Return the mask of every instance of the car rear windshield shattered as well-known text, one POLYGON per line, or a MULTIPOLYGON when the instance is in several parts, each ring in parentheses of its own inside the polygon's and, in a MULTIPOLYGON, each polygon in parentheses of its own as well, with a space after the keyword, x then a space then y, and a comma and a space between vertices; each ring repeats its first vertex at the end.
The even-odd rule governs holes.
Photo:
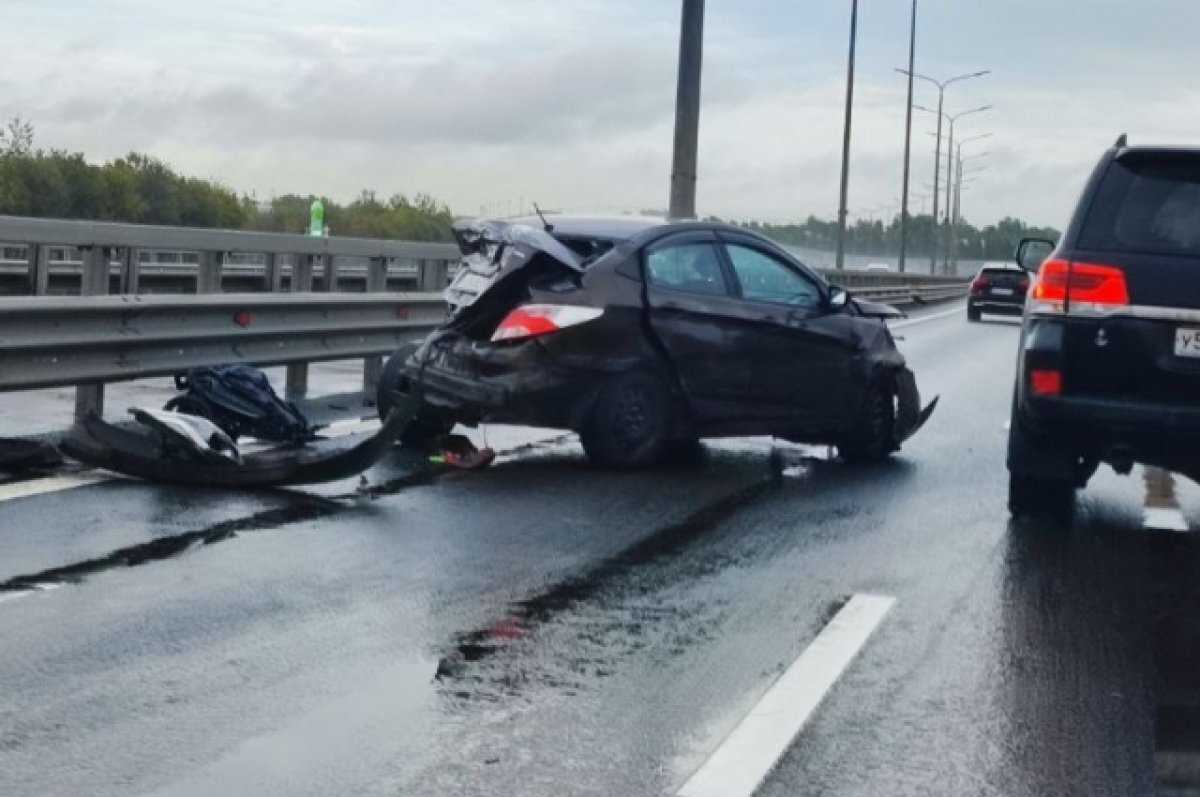
POLYGON ((1192 256, 1200 256, 1200 156, 1182 153, 1133 153, 1115 161, 1105 176, 1080 237, 1081 247, 1085 249, 1110 250, 1192 256))

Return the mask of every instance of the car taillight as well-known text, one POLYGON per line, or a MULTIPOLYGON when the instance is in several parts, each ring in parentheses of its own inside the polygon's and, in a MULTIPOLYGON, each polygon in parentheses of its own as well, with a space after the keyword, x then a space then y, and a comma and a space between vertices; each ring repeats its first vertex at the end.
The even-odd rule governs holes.
POLYGON ((1020 291, 1027 291, 1029 287, 1030 283, 1028 279, 1022 278, 1017 283, 1017 289, 1020 291))
POLYGON ((492 342, 510 341, 540 336, 593 320, 604 314, 602 309, 574 306, 542 304, 531 304, 515 308, 507 315, 494 332, 491 338, 492 342))
POLYGON ((983 277, 976 277, 973 281, 970 287, 970 291, 973 293, 979 293, 990 285, 989 280, 983 277))
POLYGON ((1061 371, 1057 369, 1032 369, 1030 373, 1030 387, 1034 393, 1041 395, 1061 395, 1063 384, 1061 371))
POLYGON ((1083 310, 1097 310, 1130 304, 1125 274, 1122 269, 1114 266, 1065 260, 1054 258, 1046 261, 1042 266, 1033 284, 1032 297, 1039 309, 1060 312, 1072 308, 1083 310))

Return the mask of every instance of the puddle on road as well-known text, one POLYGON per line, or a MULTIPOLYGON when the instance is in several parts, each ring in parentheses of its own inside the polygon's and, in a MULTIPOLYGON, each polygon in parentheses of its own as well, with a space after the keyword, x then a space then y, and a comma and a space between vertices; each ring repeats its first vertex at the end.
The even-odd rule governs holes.
MULTIPOLYGON (((1129 767, 1144 767, 1157 795, 1200 796, 1200 533, 1189 532, 1178 503, 1179 478, 1148 468, 1144 475, 1145 513, 1083 495, 1073 528, 1031 525, 1013 527, 1008 614, 1020 634, 1004 643, 1042 670, 1042 662, 1056 662, 1052 673, 1041 672, 1036 683, 1024 672, 1017 686, 1015 722, 1039 744, 1039 729, 1082 725, 1073 729, 1086 738, 1095 737, 1096 750, 1112 750, 1112 733, 1120 737, 1120 752, 1129 767)), ((1112 763, 1090 761, 1074 765, 1100 774, 1112 763)))

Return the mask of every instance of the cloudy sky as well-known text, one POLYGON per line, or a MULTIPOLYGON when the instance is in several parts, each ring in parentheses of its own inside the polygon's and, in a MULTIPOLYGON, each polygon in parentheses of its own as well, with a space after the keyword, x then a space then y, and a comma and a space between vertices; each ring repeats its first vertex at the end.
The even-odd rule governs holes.
MULTIPOLYGON (((674 0, 371 0, 0 0, 6 66, 0 73, 0 118, 19 114, 35 122, 40 146, 80 150, 97 162, 137 150, 262 198, 293 191, 350 198, 362 190, 434 194, 462 213, 504 212, 523 200, 561 209, 609 211, 665 207, 668 189, 680 2, 674 0)), ((920 0, 918 71, 941 77, 990 68, 994 74, 948 88, 945 107, 952 112, 990 103, 995 109, 960 121, 959 135, 994 134, 970 147, 988 167, 964 196, 964 214, 976 224, 1015 214, 1035 223, 1062 225, 1091 163, 1122 131, 1141 141, 1200 144, 1200 88, 1196 84, 1200 4, 1193 0, 920 0)), ((849 0, 708 0, 698 205, 701 213, 772 220, 836 213, 849 0)), ((891 71, 907 59, 907 0, 862 0, 850 208, 859 214, 879 213, 900 194, 905 79, 891 71)), ((914 125, 914 192, 933 179, 934 115, 917 113, 914 125)), ((936 104, 936 90, 918 83, 918 102, 936 104)))

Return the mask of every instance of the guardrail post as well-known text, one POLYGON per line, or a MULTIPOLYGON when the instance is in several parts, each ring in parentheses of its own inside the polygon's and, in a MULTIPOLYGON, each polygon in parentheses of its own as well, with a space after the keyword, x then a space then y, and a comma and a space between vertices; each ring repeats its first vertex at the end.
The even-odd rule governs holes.
POLYGON ((425 292, 441 292, 446 289, 448 278, 448 265, 446 261, 440 260, 436 261, 430 260, 426 260, 418 262, 418 289, 425 292))
POLYGON ((222 273, 224 253, 220 252, 205 251, 200 253, 199 267, 197 275, 196 290, 197 294, 205 294, 220 293, 222 285, 222 273))
POLYGON ((121 293, 128 295, 138 294, 140 287, 140 273, 141 267, 139 250, 132 247, 126 247, 122 266, 121 293))
POLYGON ((29 289, 33 295, 47 295, 49 286, 49 262, 50 246, 38 244, 32 244, 27 247, 27 252, 29 272, 29 289))
POLYGON ((339 277, 336 262, 336 258, 332 255, 327 254, 318 256, 321 262, 324 291, 332 293, 339 291, 339 277))
MULTIPOLYGON (((304 398, 307 393, 309 368, 307 363, 295 363, 287 366, 286 374, 285 395, 288 400, 295 400, 304 398)), ((311 292, 313 283, 313 257, 306 254, 297 254, 292 273, 291 286, 291 292, 311 292)))
MULTIPOLYGON (((105 295, 109 293, 110 266, 111 254, 107 247, 93 246, 81 250, 83 256, 80 294, 84 296, 105 295)), ((103 414, 104 394, 103 383, 80 385, 76 387, 75 420, 80 422, 88 413, 103 414)))
MULTIPOLYGON (((365 289, 367 293, 374 293, 387 292, 387 280, 388 262, 387 258, 379 257, 370 259, 368 264, 365 289)), ((378 386, 383 366, 383 357, 367 357, 364 361, 364 372, 363 387, 365 396, 369 402, 373 402, 378 386)))
POLYGON ((277 255, 273 253, 265 253, 264 287, 265 291, 273 293, 282 291, 282 269, 277 255))

